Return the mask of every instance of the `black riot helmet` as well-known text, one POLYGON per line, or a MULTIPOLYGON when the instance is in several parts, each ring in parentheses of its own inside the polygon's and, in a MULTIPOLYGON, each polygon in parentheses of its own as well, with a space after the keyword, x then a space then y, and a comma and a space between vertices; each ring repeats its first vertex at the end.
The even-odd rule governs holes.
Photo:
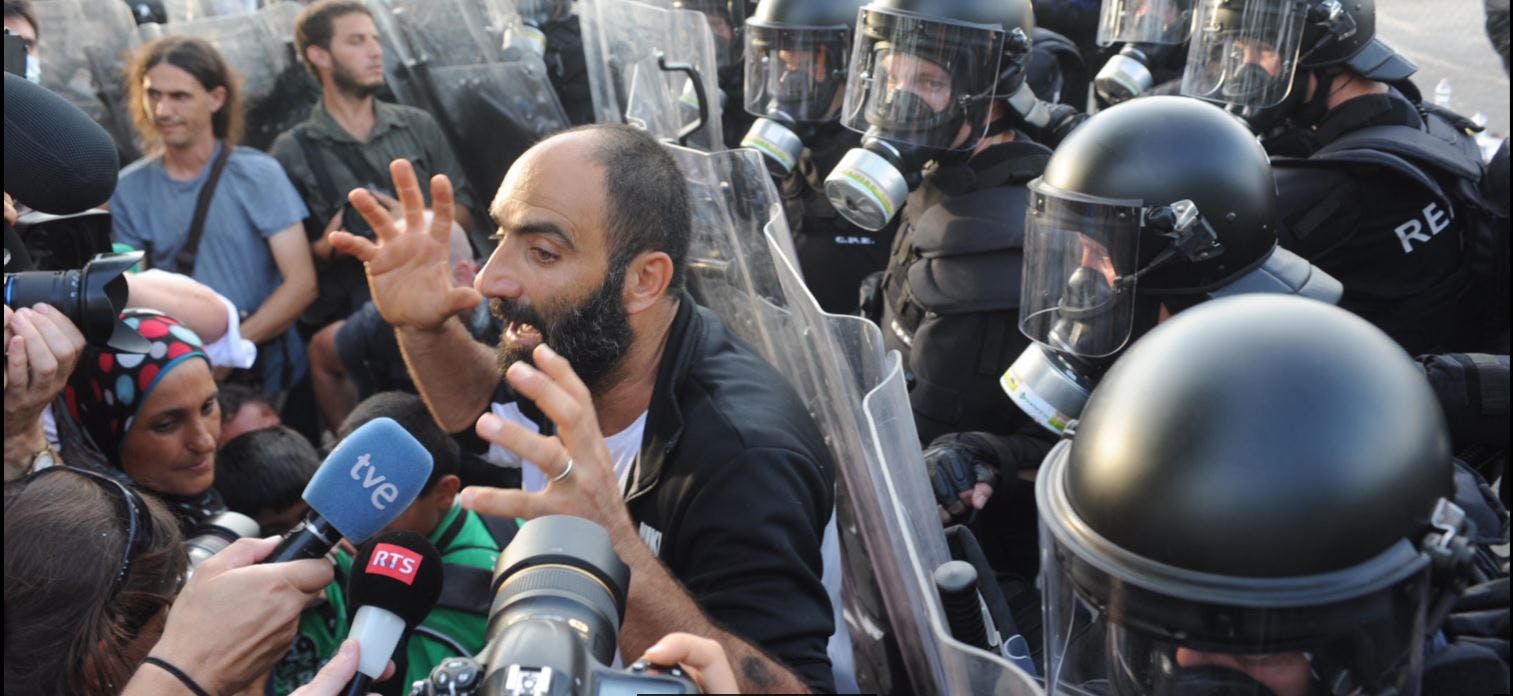
POLYGON ((1362 319, 1325 303, 1285 296, 1249 295, 1210 302, 1165 322, 1133 347, 1106 374, 1071 437, 1054 447, 1036 481, 1044 564, 1048 693, 1416 694, 1426 633, 1435 629, 1430 607, 1448 606, 1444 571, 1468 556, 1464 515, 1451 501, 1453 472, 1444 416, 1422 373, 1394 341, 1362 319))
POLYGON ((773 173, 783 177, 792 171, 806 143, 820 125, 836 121, 840 111, 853 39, 852 31, 862 0, 761 0, 745 25, 744 84, 746 112, 758 117, 740 144, 759 150, 773 173))
POLYGON ((1262 110, 1280 105, 1291 96, 1293 102, 1301 101, 1302 85, 1295 78, 1301 71, 1312 70, 1328 77, 1347 68, 1369 79, 1390 82, 1407 79, 1417 67, 1375 37, 1374 0, 1199 0, 1181 93, 1227 104, 1238 109, 1262 110))
POLYGON ((988 132, 994 101, 1004 100, 1024 114, 1038 101, 1025 82, 1034 31, 1034 14, 1029 0, 874 0, 859 10, 841 118, 842 125, 863 134, 862 146, 848 151, 825 181, 826 195, 839 213, 855 224, 867 230, 881 230, 898 211, 924 164, 944 151, 972 149, 988 132))
POLYGON ((1000 383, 1011 398, 1036 421, 1057 432, 1079 413, 1102 367, 1159 320, 1162 310, 1172 313, 1213 297, 1254 292, 1297 294, 1337 303, 1343 289, 1337 281, 1277 244, 1276 192, 1268 156, 1242 122, 1213 105, 1183 97, 1153 96, 1120 104, 1095 114, 1066 138, 1050 159, 1042 176, 1030 183, 1030 203, 1026 221, 1019 327, 1034 342, 1002 376, 1000 383))

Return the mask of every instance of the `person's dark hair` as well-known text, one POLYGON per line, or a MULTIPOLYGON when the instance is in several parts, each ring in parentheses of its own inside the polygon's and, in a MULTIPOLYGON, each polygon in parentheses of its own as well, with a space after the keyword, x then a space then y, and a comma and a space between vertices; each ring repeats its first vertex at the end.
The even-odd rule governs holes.
POLYGON ((216 455, 215 487, 230 510, 255 518, 263 514, 280 511, 298 503, 307 484, 321 464, 321 457, 306 438, 291 428, 282 425, 246 432, 228 441, 216 455))
POLYGON ((314 46, 329 50, 334 31, 334 23, 338 18, 354 13, 361 13, 372 17, 372 13, 361 0, 321 0, 306 7, 299 15, 296 21, 294 38, 296 55, 310 74, 319 83, 320 77, 314 66, 307 59, 306 52, 309 47, 314 46))
POLYGON ((128 100, 135 130, 151 150, 159 150, 162 144, 151 115, 147 110, 143 82, 147 72, 158 65, 166 63, 189 73, 207 91, 223 87, 226 92, 225 104, 212 116, 212 127, 216 138, 235 144, 241 139, 243 125, 240 78, 213 45, 201 39, 188 36, 169 36, 152 42, 139 49, 132 59, 127 71, 128 100))
POLYGON ((600 142, 594 150, 595 161, 605 169, 608 201, 608 231, 610 247, 610 270, 621 269, 638 254, 649 251, 661 251, 671 256, 675 273, 667 289, 670 294, 680 292, 685 285, 686 261, 691 235, 692 217, 684 175, 668 150, 646 131, 625 124, 591 124, 570 130, 593 131, 600 142))
POLYGON ((268 405, 272 410, 272 404, 268 397, 259 390, 247 385, 230 382, 221 382, 218 386, 218 398, 222 422, 224 423, 233 420, 243 407, 250 403, 262 403, 268 405))
POLYGON ((143 530, 147 544, 131 558, 129 571, 117 592, 111 593, 127 543, 127 512, 118 488, 80 473, 43 471, 5 486, 4 541, 4 690, 6 694, 91 694, 119 692, 146 655, 162 626, 162 614, 179 591, 188 563, 176 517, 162 502, 144 492, 139 496, 148 508, 151 530, 143 530))
POLYGON ((421 494, 429 493, 443 475, 457 475, 459 469, 460 449, 457 443, 437 424, 420 398, 413 394, 397 391, 388 391, 375 394, 359 403, 342 424, 337 433, 339 438, 345 438, 359 427, 376 418, 385 417, 393 419, 411 435, 426 449, 433 459, 433 468, 421 494))
POLYGON ((40 38, 41 31, 34 8, 30 0, 4 0, 4 18, 18 17, 30 24, 35 34, 40 38))

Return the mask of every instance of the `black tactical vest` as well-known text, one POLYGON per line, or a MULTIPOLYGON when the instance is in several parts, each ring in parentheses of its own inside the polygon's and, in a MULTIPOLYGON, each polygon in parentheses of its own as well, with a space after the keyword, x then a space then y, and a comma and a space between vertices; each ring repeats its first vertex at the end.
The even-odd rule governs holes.
POLYGON ((1028 201, 1027 183, 1042 172, 1051 150, 1025 140, 991 147, 965 162, 936 163, 927 169, 922 183, 907 199, 883 283, 882 327, 887 346, 901 352, 910 387, 910 397, 921 440, 926 444, 941 434, 971 430, 1004 434, 1014 431, 1025 417, 998 387, 998 377, 1029 343, 1017 329, 1023 258, 1023 229, 1028 201))

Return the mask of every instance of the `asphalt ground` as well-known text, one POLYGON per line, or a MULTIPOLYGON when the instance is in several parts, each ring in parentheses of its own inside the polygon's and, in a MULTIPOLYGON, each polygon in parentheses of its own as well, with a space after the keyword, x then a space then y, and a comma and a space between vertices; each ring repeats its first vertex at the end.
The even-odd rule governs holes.
POLYGON ((1443 78, 1452 86, 1450 108, 1469 117, 1479 112, 1486 114, 1488 131, 1501 135, 1509 134, 1509 79, 1485 32, 1482 0, 1376 0, 1377 35, 1389 45, 1415 62, 1420 67, 1413 80, 1422 91, 1426 100, 1432 100, 1435 88, 1443 78))

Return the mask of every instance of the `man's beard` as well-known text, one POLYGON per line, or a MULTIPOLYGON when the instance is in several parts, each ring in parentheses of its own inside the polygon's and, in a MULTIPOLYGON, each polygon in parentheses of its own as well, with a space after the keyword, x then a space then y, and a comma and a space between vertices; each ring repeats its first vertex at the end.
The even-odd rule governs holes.
POLYGON ((383 86, 382 81, 372 84, 362 84, 347 67, 338 62, 334 66, 332 78, 339 91, 360 99, 373 95, 383 86))
MULTIPOLYGON (((630 346, 633 335, 621 297, 624 273, 609 273, 604 283, 589 297, 548 324, 535 307, 502 298, 493 298, 490 303, 491 314, 507 325, 512 322, 529 324, 541 334, 541 342, 566 359, 592 393, 598 394, 612 385, 621 361, 630 346)), ((512 345, 506 335, 500 338, 497 349, 498 365, 502 375, 514 362, 523 361, 534 366, 530 350, 512 345)))

